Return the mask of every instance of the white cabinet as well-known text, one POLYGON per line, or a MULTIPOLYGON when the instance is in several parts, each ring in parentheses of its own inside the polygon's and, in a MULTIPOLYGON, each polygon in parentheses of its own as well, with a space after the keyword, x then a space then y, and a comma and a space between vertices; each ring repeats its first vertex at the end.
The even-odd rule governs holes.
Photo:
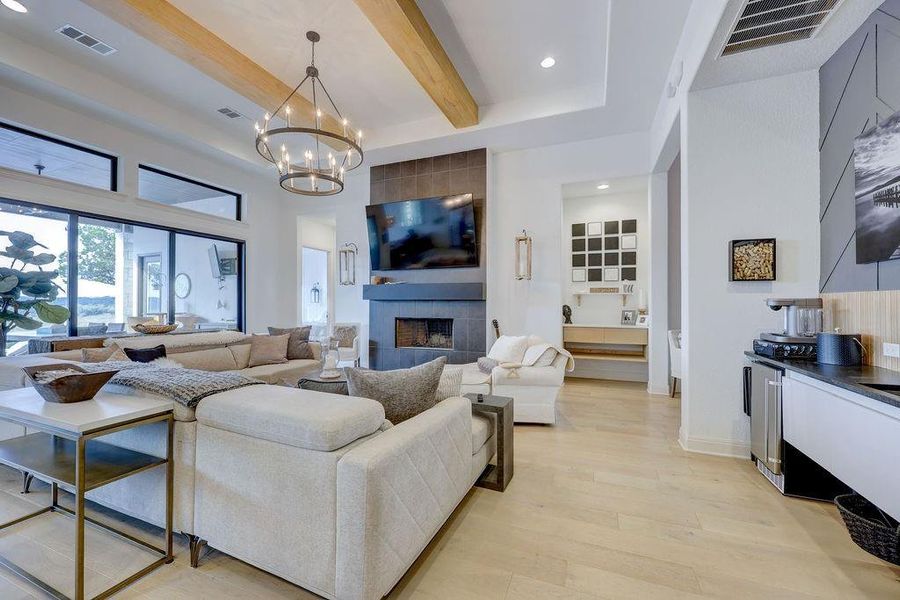
POLYGON ((845 390, 793 372, 789 372, 783 381, 783 431, 784 439, 893 517, 900 520, 900 420, 900 408, 845 390))

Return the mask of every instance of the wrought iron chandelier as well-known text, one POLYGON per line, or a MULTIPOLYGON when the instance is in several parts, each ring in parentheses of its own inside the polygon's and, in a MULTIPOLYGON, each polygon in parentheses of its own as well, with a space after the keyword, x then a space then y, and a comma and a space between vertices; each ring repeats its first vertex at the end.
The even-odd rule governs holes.
POLYGON ((275 165, 278 171, 280 187, 290 192, 310 196, 327 196, 337 194, 343 190, 345 174, 359 166, 364 158, 361 146, 362 131, 353 132, 347 119, 343 117, 322 82, 315 64, 315 44, 320 41, 320 34, 310 30, 306 35, 312 46, 311 63, 306 69, 306 76, 273 112, 265 114, 263 125, 256 123, 256 149, 261 156, 275 165), (310 115, 292 114, 290 102, 308 80, 311 85, 311 95, 314 112, 310 115), (323 123, 330 119, 319 107, 318 100, 323 93, 340 122, 337 130, 324 128, 323 123), (313 122, 314 126, 295 126, 291 122, 313 122))

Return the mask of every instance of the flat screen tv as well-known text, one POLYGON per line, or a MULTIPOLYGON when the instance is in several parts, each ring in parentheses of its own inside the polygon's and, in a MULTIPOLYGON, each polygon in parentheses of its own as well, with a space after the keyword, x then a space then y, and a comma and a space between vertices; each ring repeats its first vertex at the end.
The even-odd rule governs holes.
POLYGON ((475 214, 472 194, 427 198, 366 206, 371 266, 372 270, 407 270, 441 268, 478 267, 475 214))

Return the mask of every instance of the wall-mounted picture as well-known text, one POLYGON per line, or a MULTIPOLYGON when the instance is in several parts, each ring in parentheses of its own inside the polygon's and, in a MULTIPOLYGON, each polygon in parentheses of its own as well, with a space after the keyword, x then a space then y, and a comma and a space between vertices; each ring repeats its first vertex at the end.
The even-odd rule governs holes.
POLYGON ((776 240, 772 238, 759 239, 734 240, 729 243, 729 281, 737 282, 744 281, 774 281, 776 277, 776 240))
POLYGON ((603 269, 603 280, 608 282, 617 281, 620 279, 619 268, 613 267, 608 267, 603 269))
POLYGON ((603 230, 602 226, 602 222, 592 222, 587 224, 587 232, 589 236, 597 236, 601 235, 603 230))
POLYGON ((856 262, 860 264, 900 258, 900 112, 897 112, 880 126, 858 137, 855 142, 855 201, 856 223, 856 262))
POLYGON ((586 269, 572 269, 572 282, 586 282, 586 269))
POLYGON ((629 234, 621 236, 621 248, 624 250, 633 250, 637 248, 637 236, 633 234, 629 234))
POLYGON ((638 311, 633 309, 627 309, 622 311, 621 318, 621 325, 634 325, 637 323, 638 315, 638 311))

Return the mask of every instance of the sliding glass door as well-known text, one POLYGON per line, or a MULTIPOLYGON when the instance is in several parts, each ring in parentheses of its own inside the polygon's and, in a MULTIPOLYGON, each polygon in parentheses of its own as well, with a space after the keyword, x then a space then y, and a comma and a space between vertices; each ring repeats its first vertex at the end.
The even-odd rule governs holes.
POLYGON ((174 236, 175 257, 174 276, 175 286, 173 290, 175 311, 174 320, 187 328, 210 329, 238 329, 240 310, 240 267, 239 244, 232 242, 179 233, 174 236))
MULTIPOLYGON (((58 293, 52 303, 68 307, 72 315, 68 322, 57 324, 46 323, 35 329, 16 328, 11 331, 6 347, 9 352, 22 352, 29 338, 37 336, 98 335, 131 331, 131 326, 138 322, 151 319, 163 323, 178 323, 185 329, 243 329, 243 242, 54 209, 50 210, 33 205, 0 199, 0 231, 20 231, 33 235, 36 241, 46 247, 34 249, 57 256, 54 261, 40 266, 41 270, 59 270, 58 293)), ((0 267, 9 267, 9 258, 0 257, 0 267)), ((0 252, 10 243, 0 236, 0 252)))

